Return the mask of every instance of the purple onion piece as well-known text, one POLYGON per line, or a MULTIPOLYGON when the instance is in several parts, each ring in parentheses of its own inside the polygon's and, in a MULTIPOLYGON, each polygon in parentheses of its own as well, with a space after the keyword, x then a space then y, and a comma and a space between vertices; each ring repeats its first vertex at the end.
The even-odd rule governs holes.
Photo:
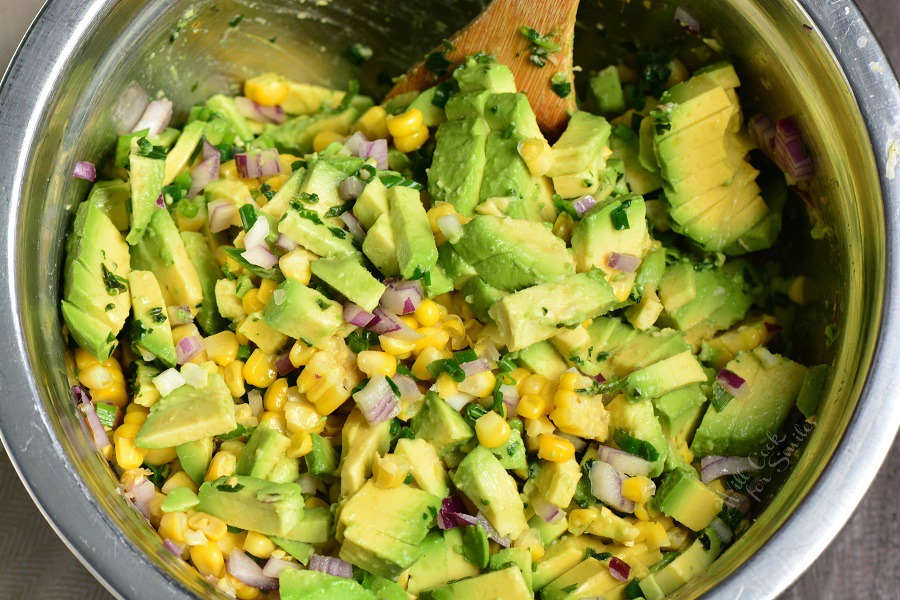
POLYGON ((345 141, 344 148, 353 155, 360 156, 360 150, 363 145, 368 143, 368 141, 364 134, 360 132, 356 132, 345 141))
POLYGON ((154 136, 159 135, 165 130, 172 118, 173 114, 173 103, 167 99, 153 100, 149 103, 138 121, 131 131, 136 132, 144 130, 149 130, 147 135, 154 136))
POLYGON ((622 272, 629 273, 635 272, 641 263, 641 258, 631 254, 624 254, 613 252, 607 257, 607 266, 622 272))
POLYGON ((744 387, 746 382, 741 376, 727 369, 723 369, 718 372, 716 379, 723 389, 733 396, 737 397, 743 393, 746 388, 744 387))
POLYGON ((386 139, 377 139, 370 142, 360 144, 358 155, 362 158, 371 158, 375 159, 377 169, 388 169, 388 145, 386 139))
POLYGON ((178 364, 184 364, 190 360, 204 348, 202 341, 199 337, 193 335, 182 338, 176 345, 176 356, 178 364))
POLYGON ((359 327, 366 327, 370 325, 375 318, 373 314, 366 311, 362 308, 351 302, 347 302, 343 308, 343 317, 345 321, 359 327))
POLYGON ((346 225, 347 229, 356 241, 362 241, 365 237, 366 233, 358 219, 350 211, 346 211, 339 216, 340 220, 346 225))
POLYGON ((424 293, 420 283, 417 281, 387 281, 386 288, 380 300, 380 306, 389 313, 403 315, 411 313, 417 309, 424 297, 424 293))
POLYGON ((678 7, 675 11, 674 18, 679 25, 692 34, 697 35, 701 32, 701 27, 699 21, 690 13, 682 7, 678 7))
POLYGON ((264 246, 254 246, 241 253, 241 257, 248 261, 250 263, 265 269, 273 268, 278 262, 277 256, 264 246))
POLYGON ((572 206, 579 216, 584 216, 597 202, 593 196, 589 195, 585 195, 572 202, 572 206))
POLYGON ((93 163, 86 161, 79 161, 75 163, 72 173, 72 176, 76 178, 85 180, 93 183, 96 179, 96 168, 93 163))
POLYGON ((364 183, 358 177, 350 176, 343 180, 339 186, 339 193, 342 200, 346 201, 358 198, 364 189, 364 183))
POLYGON ((353 399, 368 422, 373 425, 386 421, 399 414, 399 404, 398 399, 385 377, 379 375, 369 379, 365 387, 353 394, 353 399))
POLYGON ((220 157, 218 151, 213 155, 204 159, 191 170, 191 185, 187 195, 190 197, 195 197, 204 190, 210 184, 218 180, 220 169, 220 157))
POLYGON ((753 461, 753 459, 746 457, 736 457, 706 456, 701 459, 701 479, 703 483, 708 483, 724 476, 759 470, 760 466, 753 461))
POLYGON ((143 114, 149 103, 149 98, 145 90, 135 82, 131 82, 122 92, 112 109, 110 116, 118 135, 122 135, 134 131, 134 127, 138 122, 143 114))
POLYGON ((226 568, 228 573, 245 584, 263 590, 269 590, 278 588, 278 580, 273 577, 268 577, 264 575, 261 567, 251 558, 241 550, 234 548, 229 554, 226 563, 226 568))
POLYGON ((464 523, 459 520, 460 515, 464 515, 471 518, 474 523, 476 519, 465 513, 465 507, 461 499, 455 496, 448 496, 443 499, 437 518, 438 527, 443 530, 451 529, 459 526, 463 524, 473 524, 471 523, 464 523))
POLYGON ((627 563, 617 557, 612 557, 609 561, 608 566, 611 576, 615 579, 621 582, 626 582, 629 580, 631 572, 631 566, 627 563))
POLYGON ((312 554, 309 560, 309 569, 315 570, 339 577, 348 578, 353 578, 353 570, 351 564, 339 558, 312 554))

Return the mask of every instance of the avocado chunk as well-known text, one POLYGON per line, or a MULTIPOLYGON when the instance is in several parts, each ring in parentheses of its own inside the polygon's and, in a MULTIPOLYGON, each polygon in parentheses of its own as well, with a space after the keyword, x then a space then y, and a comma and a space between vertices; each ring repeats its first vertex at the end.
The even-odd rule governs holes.
POLYGON ((649 249, 651 241, 647 230, 646 219, 646 211, 643 199, 639 196, 626 196, 609 200, 591 210, 574 228, 571 241, 577 269, 580 272, 595 268, 601 269, 606 275, 616 297, 621 302, 627 300, 632 290, 636 276, 636 272, 624 272, 608 265, 613 253, 631 255, 642 259, 649 249))
POLYGON ((609 426, 613 441, 625 451, 639 455, 651 463, 650 476, 654 477, 662 473, 669 447, 659 422, 655 416, 652 402, 646 398, 635 401, 629 399, 622 395, 618 395, 606 406, 611 420, 609 426))
POLYGON ((609 558, 601 561, 593 557, 588 557, 543 588, 541 592, 541 600, 572 600, 580 598, 599 597, 605 598, 617 597, 625 587, 626 583, 619 581, 612 576, 608 567, 609 558))
POLYGON ((745 380, 741 394, 735 397, 720 411, 711 406, 707 410, 696 432, 691 445, 692 452, 699 457, 710 455, 725 456, 749 456, 764 449, 770 437, 776 434, 789 415, 806 376, 807 368, 780 355, 766 356, 766 362, 761 361, 755 352, 742 352, 725 367, 745 380))
POLYGON ((196 232, 182 231, 181 236, 185 249, 197 273, 201 284, 202 294, 202 302, 195 318, 196 322, 206 335, 211 335, 224 329, 225 323, 218 310, 215 294, 215 286, 217 281, 223 277, 221 269, 213 256, 209 241, 206 235, 196 232))
POLYGON ((427 392, 425 398, 424 406, 411 422, 411 428, 416 437, 426 440, 433 445, 439 456, 444 456, 474 437, 474 431, 458 412, 456 411, 435 392, 427 392))
POLYGON ((275 536, 269 536, 272 541, 280 548, 289 554, 305 566, 308 562, 310 557, 316 549, 310 544, 309 544, 275 536))
POLYGON ((824 392, 825 385, 830 371, 830 365, 817 365, 808 369, 798 394, 796 404, 801 413, 808 418, 813 417, 816 413, 824 392))
POLYGON ((134 270, 129 273, 129 281, 131 292, 134 317, 134 343, 141 349, 154 355, 165 364, 170 367, 176 365, 176 356, 174 343, 165 305, 159 284, 152 272, 134 270))
POLYGON ((557 281, 533 286, 505 297, 491 307, 489 313, 497 325, 501 335, 510 351, 516 351, 557 334, 560 327, 573 326, 607 312, 617 305, 617 301, 603 271, 597 268, 587 272, 567 276, 557 281))
POLYGON ((505 65, 498 63, 493 57, 482 55, 468 56, 466 61, 453 72, 453 76, 459 84, 459 88, 461 93, 485 91, 496 93, 515 92, 517 88, 511 70, 505 65))
POLYGON ((484 515, 501 536, 506 536, 514 539, 527 527, 522 500, 519 496, 516 482, 490 450, 479 445, 469 453, 458 466, 453 478, 454 483, 484 515))
POLYGON ((247 476, 231 476, 205 482, 200 487, 198 495, 200 501, 196 508, 197 512, 204 512, 222 519, 229 525, 242 529, 257 531, 266 535, 285 536, 303 515, 304 504, 300 486, 294 483, 275 483, 247 476))
POLYGON ((390 422, 386 421, 375 424, 370 424, 358 409, 354 409, 347 418, 341 432, 342 439, 341 448, 340 476, 341 480, 341 498, 351 495, 361 488, 365 481, 372 473, 372 465, 376 457, 387 452, 390 442, 390 422))
POLYGON ((133 396, 133 403, 149 408, 159 400, 160 395, 158 390, 152 382, 152 379, 160 373, 160 369, 154 365, 140 360, 135 360, 129 369, 129 381, 133 396))
POLYGON ((357 94, 342 111, 338 106, 332 111, 325 111, 312 115, 303 115, 290 119, 279 125, 268 125, 261 138, 269 141, 281 152, 285 152, 300 156, 313 152, 313 141, 316 135, 323 131, 334 131, 342 135, 349 135, 352 126, 361 114, 373 105, 371 98, 357 94))
POLYGON ((500 598, 507 600, 531 600, 533 596, 527 585, 521 572, 517 566, 510 566, 504 569, 487 573, 466 579, 432 590, 430 598, 434 600, 452 600, 456 599, 477 600, 493 600, 500 598))
POLYGON ((428 272, 436 264, 438 255, 433 233, 417 190, 401 186, 395 186, 388 189, 390 223, 396 245, 396 252, 400 273, 407 280, 428 272))
POLYGON ((199 485, 203 483, 214 449, 213 437, 207 437, 193 441, 180 444, 176 447, 176 453, 182 468, 194 482, 199 485))
POLYGON ((263 311, 263 318, 266 324, 285 335, 300 340, 314 346, 333 334, 343 323, 342 310, 340 304, 329 299, 319 292, 295 280, 285 279, 276 289, 263 311))
POLYGON ((625 544, 631 544, 640 536, 640 530, 628 521, 614 513, 608 508, 602 504, 579 510, 580 514, 578 519, 572 518, 569 522, 569 533, 580 535, 586 533, 625 544))
POLYGON ((491 555, 488 567, 492 571, 496 571, 504 569, 511 565, 516 566, 521 572, 529 591, 533 591, 532 584, 533 573, 531 552, 526 548, 520 548, 513 547, 500 550, 491 555))
POLYGON ((86 202, 98 206, 109 218, 119 231, 125 231, 129 229, 130 218, 129 214, 130 184, 118 179, 102 181, 97 181, 92 187, 86 202))
POLYGON ((589 79, 589 86, 597 106, 598 112, 605 115, 617 115, 625 111, 625 101, 624 94, 616 65, 611 65, 598 72, 589 79))
POLYGON ((236 428, 233 397, 220 374, 209 374, 206 385, 198 389, 186 383, 160 399, 150 409, 147 419, 141 427, 135 440, 137 446, 150 449, 167 448, 213 436, 230 432, 236 428))
POLYGON ((252 141, 254 137, 246 119, 238 109, 234 98, 221 94, 217 94, 206 100, 206 106, 217 115, 225 121, 238 136, 242 141, 247 142, 252 141))
POLYGON ((470 216, 480 200, 480 192, 486 164, 486 145, 489 128, 486 121, 480 117, 455 120, 449 120, 440 125, 435 136, 436 144, 432 164, 428 171, 428 191, 433 200, 451 203, 461 215, 470 216))
POLYGON ((617 376, 621 377, 675 355, 691 349, 681 333, 670 329, 656 330, 650 329, 638 332, 615 350, 609 361, 617 376))
POLYGON ((319 507, 317 508, 305 508, 301 517, 290 529, 284 536, 284 539, 293 542, 299 542, 311 544, 320 544, 326 542, 333 537, 331 529, 332 521, 330 509, 326 507, 319 507))
POLYGON ((308 472, 312 475, 317 476, 329 476, 335 473, 337 466, 337 458, 334 448, 328 440, 317 434, 311 434, 312 444, 311 451, 305 457, 308 472))
POLYGON ((260 424, 254 430, 238 457, 235 473, 239 475, 246 475, 261 479, 268 479, 276 465, 284 455, 290 445, 290 439, 265 424, 260 424))
POLYGON ((533 586, 535 590, 540 590, 553 581, 583 561, 588 551, 599 552, 604 551, 605 547, 598 538, 584 535, 568 535, 551 544, 547 549, 543 557, 534 565, 533 586))
POLYGON ((422 556, 410 567, 407 589, 411 594, 419 594, 450 582, 479 574, 479 569, 459 552, 464 542, 460 527, 442 532, 436 531, 430 533, 422 543, 422 556))
POLYGON ((352 209, 353 213, 366 229, 370 229, 379 217, 388 213, 389 207, 387 197, 387 188, 378 177, 372 177, 366 184, 362 192, 354 204, 352 209))
POLYGON ((376 219, 373 225, 367 232, 362 245, 362 250, 365 255, 385 277, 394 277, 400 274, 400 268, 397 259, 397 247, 389 215, 383 214, 376 219))
POLYGON ((240 323, 235 332, 245 337, 264 352, 271 355, 277 354, 285 344, 289 338, 270 326, 266 323, 261 313, 255 312, 246 316, 240 323))
POLYGON ((646 577, 640 580, 639 586, 647 600, 661 600, 706 570, 719 555, 722 549, 722 544, 718 534, 713 527, 708 527, 694 540, 688 548, 657 571, 652 572, 646 577))
POLYGON ((722 498, 698 479, 693 472, 684 469, 676 469, 666 474, 655 495, 655 501, 658 507, 663 513, 695 531, 699 531, 708 526, 721 511, 723 504, 722 498))
POLYGON ((423 117, 423 123, 428 127, 435 127, 441 124, 445 120, 445 116, 443 108, 436 106, 433 102, 438 87, 431 87, 420 93, 410 104, 407 110, 416 109, 422 113, 423 117))
POLYGON ((624 124, 617 124, 612 127, 612 132, 609 143, 612 151, 611 159, 622 161, 624 179, 631 193, 644 195, 657 190, 662 186, 662 180, 657 172, 651 171, 644 167, 640 160, 640 144, 638 135, 629 127, 624 124))
POLYGON ((487 534, 484 528, 480 525, 476 525, 462 527, 462 540, 461 551, 466 560, 481 569, 487 567, 490 554, 490 549, 487 534))
POLYGON ((318 214, 295 203, 284 215, 278 226, 278 232, 284 234, 305 249, 317 255, 328 258, 346 256, 357 256, 359 253, 353 245, 352 239, 346 231, 338 227, 327 225, 318 214))
POLYGON ((330 156, 319 155, 318 159, 309 163, 306 169, 306 174, 297 196, 301 205, 306 209, 318 214, 320 218, 325 219, 330 209, 341 206, 344 202, 339 193, 339 186, 342 181, 359 169, 363 162, 361 158, 338 155, 330 156))
POLYGON ((447 276, 452 282, 454 288, 460 289, 469 278, 477 275, 475 269, 459 255, 450 243, 447 242, 442 244, 438 248, 439 257, 438 260, 438 266, 442 268, 447 276))
POLYGON ((700 384, 693 384, 668 393, 652 400, 653 406, 658 417, 664 435, 670 440, 687 445, 687 441, 690 440, 703 412, 707 399, 700 384))
POLYGON ((550 380, 555 380, 567 370, 567 364, 559 353, 549 341, 541 341, 521 349, 518 353, 518 362, 534 372, 542 375, 550 380))
POLYGON ((334 576, 314 570, 288 569, 282 571, 279 577, 279 589, 281 600, 376 600, 376 595, 352 579, 334 576))
POLYGON ((394 452, 406 458, 410 465, 410 473, 418 486, 422 489, 442 498, 446 497, 449 492, 447 473, 434 446, 424 439, 411 439, 403 438, 398 440, 394 452))
POLYGON ((568 507, 571 502, 582 474, 581 466, 573 459, 559 463, 547 461, 542 461, 539 473, 535 480, 535 489, 543 499, 560 508, 564 509, 568 507))
POLYGON ((331 259, 319 259, 312 262, 310 267, 313 274, 348 299, 367 311, 372 312, 378 305, 380 299, 386 288, 383 284, 374 277, 352 256, 347 256, 331 259))
POLYGON ((527 472, 528 465, 526 456, 525 447, 521 434, 518 430, 512 429, 507 442, 500 446, 491 450, 500 462, 502 466, 508 470, 516 472, 527 472))
POLYGON ((140 242, 155 212, 160 210, 156 203, 162 192, 165 175, 165 159, 148 158, 132 151, 130 160, 131 208, 131 228, 125 240, 132 246, 140 242))
POLYGON ((130 268, 129 249, 118 230, 103 210, 100 203, 100 195, 92 194, 90 198, 79 205, 71 232, 66 243, 66 258, 62 307, 63 317, 70 332, 78 344, 100 360, 108 358, 116 346, 116 337, 123 327, 131 306, 128 279, 130 268))
POLYGON ((586 171, 606 149, 611 129, 605 118, 582 111, 577 111, 570 119, 566 129, 551 149, 551 162, 546 174, 550 176, 556 176, 582 172, 586 171))
POLYGON ((687 385, 706 381, 707 377, 702 366, 690 350, 686 350, 636 371, 626 376, 629 391, 637 397, 648 398, 655 398, 687 385))
POLYGON ((472 311, 476 318, 482 322, 491 322, 489 312, 490 307, 502 298, 508 293, 491 286, 480 277, 476 276, 468 279, 463 285, 460 291, 464 300, 471 306, 472 311))
POLYGON ((452 246, 462 260, 471 265, 481 278, 491 286, 507 291, 515 291, 539 283, 554 281, 575 272, 574 265, 563 240, 557 237, 548 229, 537 222, 483 215, 478 215, 463 227, 463 236, 452 246))
POLYGON ((206 125, 205 121, 192 121, 185 126, 172 149, 169 151, 165 160, 164 185, 170 184, 181 171, 187 167, 194 152, 202 139, 206 125))
POLYGON ((189 257, 183 241, 175 224, 167 210, 155 210, 146 230, 137 245, 132 248, 132 267, 136 269, 152 271, 162 288, 163 296, 168 306, 185 306, 195 315, 203 304, 203 290, 198 273, 189 257))

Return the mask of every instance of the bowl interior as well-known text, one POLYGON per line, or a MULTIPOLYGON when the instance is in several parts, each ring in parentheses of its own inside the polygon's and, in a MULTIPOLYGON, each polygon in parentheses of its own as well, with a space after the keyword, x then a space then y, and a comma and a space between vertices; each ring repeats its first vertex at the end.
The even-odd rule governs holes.
MULTIPOLYGON (((63 240, 75 205, 84 197, 88 187, 68 176, 74 161, 100 159, 115 141, 108 113, 122 87, 133 80, 174 100, 179 114, 214 92, 233 90, 247 76, 274 69, 291 78, 342 87, 351 77, 360 79, 366 92, 384 91, 386 78, 401 73, 410 62, 478 13, 480 1, 426 2, 335 0, 331 2, 210 0, 138 3, 97 1, 84 9, 94 15, 71 49, 73 54, 41 99, 46 104, 23 169, 22 199, 13 223, 16 251, 9 264, 18 288, 17 312, 42 410, 61 443, 60 459, 73 469, 104 512, 160 571, 176 578, 192 593, 210 593, 209 584, 181 562, 160 551, 160 542, 116 493, 108 466, 94 453, 71 402, 58 307, 63 240), (340 57, 352 41, 372 46, 375 56, 361 71, 340 57), (238 15, 244 16, 237 26, 230 25, 238 15)), ((878 176, 865 125, 841 70, 817 31, 793 2, 740 0, 712 3, 698 0, 678 3, 689 8, 703 23, 703 35, 720 41, 734 59, 743 83, 741 94, 748 115, 759 109, 774 117, 794 115, 802 125, 816 162, 817 176, 807 202, 823 222, 824 239, 811 239, 808 225, 786 232, 789 271, 811 276, 818 300, 800 316, 803 334, 790 347, 794 357, 809 364, 833 362, 835 366, 815 429, 798 422, 770 459, 782 476, 793 473, 778 489, 756 523, 705 574, 678 592, 677 598, 694 597, 708 590, 762 546, 804 497, 834 451, 855 408, 870 362, 879 324, 884 286, 885 230, 878 176)), ((626 40, 648 49, 680 32, 671 17, 675 7, 659 1, 649 11, 639 2, 584 0, 578 17, 576 62, 587 70, 614 62, 626 40)), ((770 597, 775 594, 761 580, 747 597, 770 597)))

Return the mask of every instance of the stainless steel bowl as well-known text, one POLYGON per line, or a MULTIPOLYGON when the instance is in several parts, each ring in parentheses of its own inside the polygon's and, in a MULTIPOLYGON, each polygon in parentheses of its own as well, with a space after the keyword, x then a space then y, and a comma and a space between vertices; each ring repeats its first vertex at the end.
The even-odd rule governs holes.
MULTIPOLYGON (((352 41, 362 41, 376 50, 362 80, 373 87, 380 73, 394 74, 478 11, 478 0, 459 2, 252 0, 163 0, 140 2, 50 0, 36 21, 6 75, 0 94, 0 201, 6 222, 0 247, 7 277, 0 299, 0 337, 9 343, 0 372, 0 428, 4 443, 37 505, 75 554, 117 597, 178 598, 216 593, 195 571, 163 550, 159 540, 116 493, 108 465, 94 452, 70 399, 57 309, 63 239, 73 207, 86 193, 86 185, 69 177, 74 160, 100 157, 115 139, 107 112, 126 83, 135 78, 151 91, 164 90, 182 110, 213 92, 232 88, 246 75, 273 69, 299 79, 342 85, 354 72, 338 55, 352 41), (245 17, 237 28, 227 23, 239 13, 245 17)), ((879 47, 856 8, 847 0, 732 0, 728 2, 682 1, 704 22, 704 34, 719 39, 734 56, 745 84, 744 99, 774 115, 797 114, 806 131, 819 170, 811 199, 833 233, 823 241, 812 241, 805 230, 785 232, 797 242, 793 260, 814 274, 825 310, 807 310, 808 332, 794 349, 807 361, 834 360, 834 373, 815 430, 797 432, 799 456, 790 475, 754 525, 704 575, 678 592, 677 598, 773 598, 803 572, 839 531, 869 486, 900 425, 893 379, 899 371, 900 269, 893 255, 900 238, 900 183, 896 171, 900 148, 900 90, 879 47), (821 331, 835 314, 841 334, 828 346, 821 331)), ((672 34, 671 7, 657 0, 649 13, 642 2, 583 0, 578 31, 578 62, 589 67, 609 56, 610 42, 624 35, 651 42, 672 34)))

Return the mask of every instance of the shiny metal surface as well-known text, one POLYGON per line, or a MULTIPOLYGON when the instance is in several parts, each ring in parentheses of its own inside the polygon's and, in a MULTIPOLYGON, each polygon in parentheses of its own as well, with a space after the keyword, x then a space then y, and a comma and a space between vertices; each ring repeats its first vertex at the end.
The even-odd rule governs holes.
MULTIPOLYGON (((394 74, 478 10, 478 2, 431 3, 295 2, 254 1, 136 2, 50 0, 36 22, 0 88, 0 207, 6 219, 1 248, 6 278, 1 298, 0 338, 8 341, 6 361, 0 367, 0 433, 28 488, 52 524, 89 569, 117 596, 132 598, 180 598, 215 593, 197 574, 161 549, 160 542, 116 493, 108 466, 94 453, 69 397, 57 309, 62 243, 73 205, 85 195, 87 185, 67 177, 74 161, 100 157, 114 140, 106 111, 123 85, 134 78, 151 91, 163 90, 183 109, 214 91, 227 89, 248 74, 274 69, 298 79, 341 85, 354 73, 337 55, 350 41, 363 41, 377 50, 362 79, 373 88, 381 71, 394 74), (237 13, 245 16, 238 28, 227 24, 237 13)), ((892 383, 898 370, 899 269, 893 256, 898 242, 900 187, 896 171, 900 150, 900 91, 879 47, 851 2, 809 0, 804 8, 787 0, 736 0, 720 3, 685 2, 735 56, 745 85, 744 100, 775 115, 796 114, 807 132, 819 172, 813 200, 835 235, 817 244, 798 231, 798 261, 814 274, 824 298, 838 297, 841 334, 831 350, 823 340, 824 311, 810 311, 808 342, 795 347, 799 358, 814 361, 835 359, 838 366, 815 431, 802 435, 806 444, 793 472, 756 524, 699 579, 680 591, 676 597, 772 599, 806 568, 840 529, 872 480, 900 425, 892 383)), ((649 14, 636 2, 584 0, 580 14, 576 60, 585 67, 603 60, 617 32, 649 41, 665 36, 673 27, 665 6, 649 14), (597 37, 597 20, 604 22, 605 35, 597 37)))

